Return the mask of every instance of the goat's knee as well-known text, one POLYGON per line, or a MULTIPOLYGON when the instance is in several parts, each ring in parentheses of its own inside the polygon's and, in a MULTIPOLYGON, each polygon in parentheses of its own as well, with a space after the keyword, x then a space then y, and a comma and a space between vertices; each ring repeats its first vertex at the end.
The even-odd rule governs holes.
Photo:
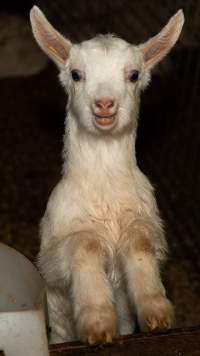
POLYGON ((140 255, 141 256, 154 256, 158 260, 163 260, 165 257, 167 249, 166 241, 164 237, 162 225, 161 224, 152 222, 147 219, 137 219, 124 228, 122 232, 121 254, 131 258, 135 258, 140 255))
POLYGON ((73 266, 78 268, 85 265, 92 264, 103 264, 104 259, 105 257, 105 253, 103 248, 99 240, 94 237, 89 237, 87 233, 84 233, 81 237, 81 238, 76 241, 72 249, 72 255, 71 257, 73 266))
POLYGON ((154 225, 142 220, 135 220, 126 227, 124 229, 122 233, 122 253, 126 255, 131 257, 132 255, 141 254, 149 254, 154 255, 156 251, 156 245, 159 239, 159 232, 154 225))

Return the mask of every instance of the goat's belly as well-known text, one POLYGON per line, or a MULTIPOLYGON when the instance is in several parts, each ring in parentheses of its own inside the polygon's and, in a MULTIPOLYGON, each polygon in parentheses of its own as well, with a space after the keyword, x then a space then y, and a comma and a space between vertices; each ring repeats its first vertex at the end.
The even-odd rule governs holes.
POLYGON ((130 302, 127 291, 126 282, 126 281, 118 263, 115 263, 115 265, 111 266, 109 271, 108 274, 108 278, 113 290, 113 295, 115 302, 115 306, 118 319, 119 331, 121 335, 124 335, 133 333, 135 329, 135 311, 131 305, 130 302))
POLYGON ((113 259, 108 260, 108 262, 107 275, 110 282, 114 289, 115 288, 123 288, 123 274, 120 268, 120 266, 117 260, 115 258, 113 259))

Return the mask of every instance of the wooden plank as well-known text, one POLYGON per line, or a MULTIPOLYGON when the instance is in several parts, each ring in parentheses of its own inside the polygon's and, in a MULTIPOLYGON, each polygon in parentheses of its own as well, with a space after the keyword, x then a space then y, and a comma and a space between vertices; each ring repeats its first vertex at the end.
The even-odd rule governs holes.
POLYGON ((152 333, 144 334, 144 333, 127 336, 119 337, 113 344, 109 345, 96 346, 90 347, 81 343, 77 342, 59 344, 50 346, 50 356, 78 356, 83 355, 112 356, 110 355, 119 356, 190 356, 200 356, 200 326, 196 327, 181 329, 176 329, 163 333, 152 333))

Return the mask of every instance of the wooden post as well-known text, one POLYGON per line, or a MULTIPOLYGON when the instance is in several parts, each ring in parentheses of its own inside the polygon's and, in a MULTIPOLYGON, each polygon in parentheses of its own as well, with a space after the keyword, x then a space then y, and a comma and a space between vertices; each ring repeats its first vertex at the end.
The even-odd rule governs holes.
POLYGON ((181 329, 176 329, 163 333, 136 334, 128 336, 122 336, 116 339, 114 343, 110 345, 106 345, 90 347, 81 343, 77 342, 68 343, 53 345, 50 346, 50 356, 78 356, 82 355, 109 356, 113 355, 120 356, 192 356, 200 356, 200 326, 196 327, 181 329))

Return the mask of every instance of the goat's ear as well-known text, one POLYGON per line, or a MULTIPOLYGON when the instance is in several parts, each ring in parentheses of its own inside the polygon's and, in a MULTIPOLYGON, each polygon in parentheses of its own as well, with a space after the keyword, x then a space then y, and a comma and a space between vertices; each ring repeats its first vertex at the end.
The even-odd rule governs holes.
POLYGON ((184 22, 184 15, 182 10, 179 10, 169 21, 165 27, 155 36, 150 39, 145 43, 139 46, 139 47, 142 52, 144 60, 146 67, 150 69, 164 57, 170 50, 174 45, 178 39, 182 29, 184 22))
POLYGON ((56 31, 53 27, 47 20, 45 16, 37 6, 33 6, 30 12, 30 19, 32 27, 33 34, 36 40, 43 51, 60 67, 65 63, 69 55, 70 49, 72 45, 70 41, 64 38, 60 33, 56 31))

